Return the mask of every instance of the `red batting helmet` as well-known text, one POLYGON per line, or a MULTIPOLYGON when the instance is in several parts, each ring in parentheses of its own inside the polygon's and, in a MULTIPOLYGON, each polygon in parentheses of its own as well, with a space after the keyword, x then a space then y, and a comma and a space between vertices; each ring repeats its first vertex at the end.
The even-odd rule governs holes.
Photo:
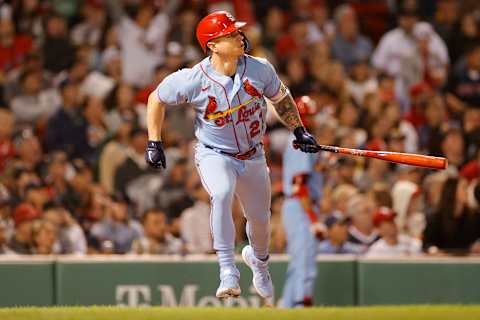
POLYGON ((234 17, 229 13, 225 11, 217 11, 206 16, 201 20, 197 26, 196 32, 196 36, 198 41, 204 52, 208 51, 207 50, 207 43, 211 40, 223 36, 227 35, 233 32, 238 30, 246 25, 246 22, 236 21, 234 17))

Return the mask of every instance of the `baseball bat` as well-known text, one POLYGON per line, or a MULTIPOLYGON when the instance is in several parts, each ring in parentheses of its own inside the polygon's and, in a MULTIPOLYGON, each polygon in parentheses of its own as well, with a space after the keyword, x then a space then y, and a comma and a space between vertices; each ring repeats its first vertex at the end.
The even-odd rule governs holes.
MULTIPOLYGON (((446 169, 448 165, 448 160, 443 157, 437 157, 418 154, 394 152, 382 151, 377 151, 357 149, 346 148, 334 146, 321 145, 317 145, 318 151, 324 151, 337 153, 355 156, 359 156, 379 159, 392 162, 394 163, 410 165, 433 169, 446 169)), ((299 144, 294 144, 295 149, 299 148, 299 144)))

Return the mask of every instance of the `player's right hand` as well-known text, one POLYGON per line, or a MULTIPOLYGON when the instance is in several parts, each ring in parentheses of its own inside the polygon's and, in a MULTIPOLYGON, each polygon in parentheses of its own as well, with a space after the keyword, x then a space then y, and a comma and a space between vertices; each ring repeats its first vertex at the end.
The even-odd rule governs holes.
POLYGON ((294 131, 295 139, 293 142, 293 147, 296 149, 300 149, 300 151, 307 153, 315 153, 319 151, 317 142, 316 141, 314 137, 308 132, 306 130, 304 127, 297 127, 294 131))
POLYGON ((149 140, 147 146, 147 148, 145 154, 145 159, 148 164, 155 169, 166 168, 166 161, 162 143, 161 141, 153 141, 149 140))

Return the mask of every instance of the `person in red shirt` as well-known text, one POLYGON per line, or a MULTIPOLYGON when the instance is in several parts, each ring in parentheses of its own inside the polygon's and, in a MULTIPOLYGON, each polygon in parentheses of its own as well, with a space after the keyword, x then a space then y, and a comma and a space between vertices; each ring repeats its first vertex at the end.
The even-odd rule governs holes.
POLYGON ((33 49, 32 40, 30 37, 21 35, 16 35, 13 23, 10 19, 4 18, 0 20, 0 71, 7 72, 21 65, 25 59, 27 54, 33 49))

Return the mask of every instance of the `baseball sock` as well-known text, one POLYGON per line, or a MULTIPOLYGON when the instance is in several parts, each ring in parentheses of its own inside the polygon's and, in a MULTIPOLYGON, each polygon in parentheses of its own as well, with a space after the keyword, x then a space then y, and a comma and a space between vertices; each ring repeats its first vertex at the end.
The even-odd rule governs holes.
POLYGON ((220 267, 220 270, 227 269, 235 268, 235 261, 234 251, 232 250, 217 250, 217 255, 220 267))

